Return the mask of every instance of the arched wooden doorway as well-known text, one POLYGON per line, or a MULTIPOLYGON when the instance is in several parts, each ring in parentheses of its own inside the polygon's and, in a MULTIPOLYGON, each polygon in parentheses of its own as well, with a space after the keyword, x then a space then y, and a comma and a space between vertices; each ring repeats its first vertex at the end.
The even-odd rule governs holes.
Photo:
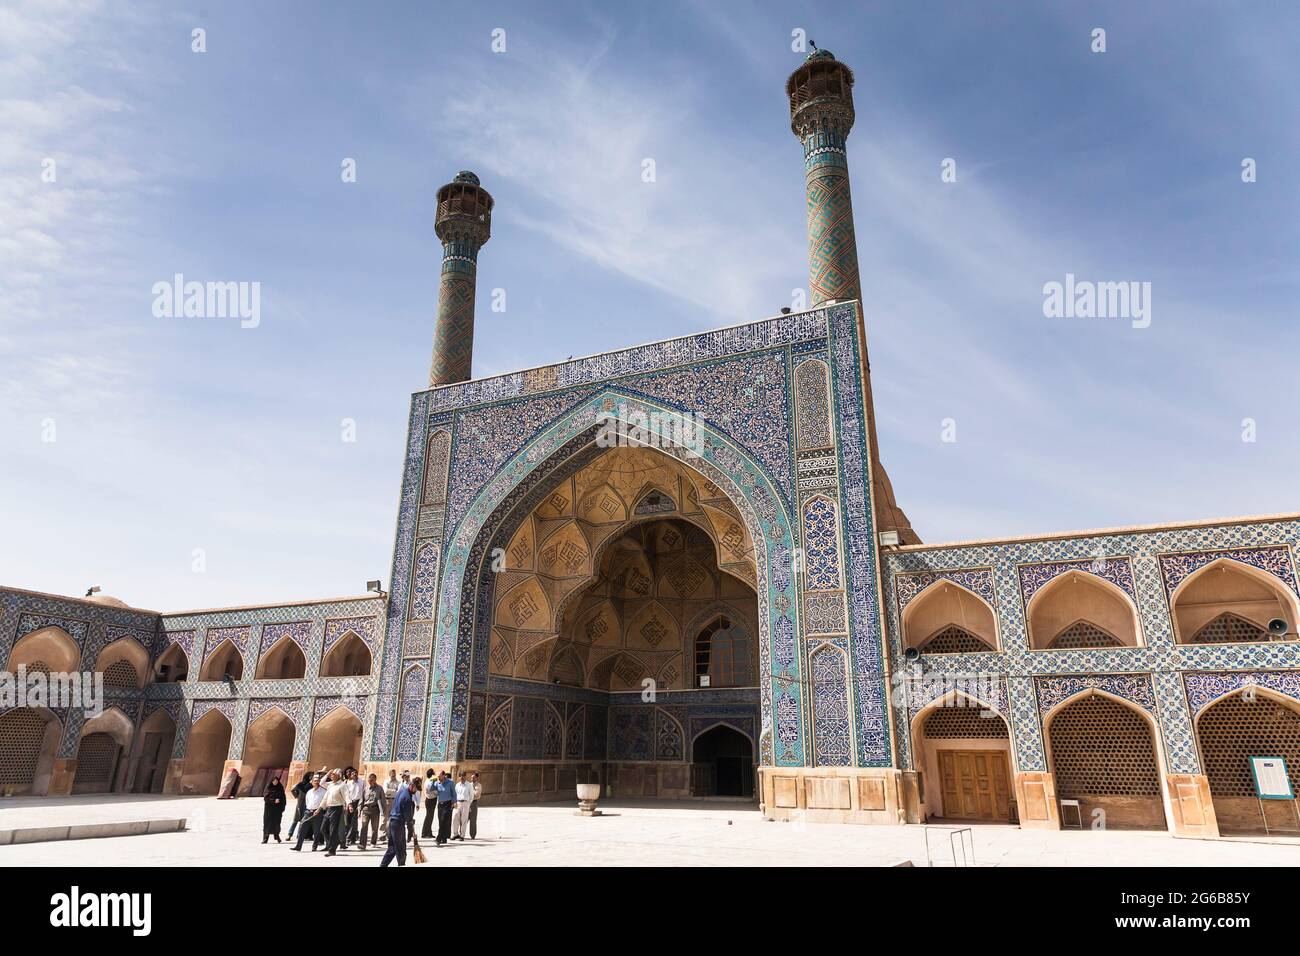
POLYGON ((692 748, 692 793, 696 796, 726 796, 749 799, 754 796, 754 755, 752 742, 746 735, 725 724, 720 724, 696 736, 692 748))
POLYGON ((176 724, 166 710, 159 709, 147 718, 141 727, 141 743, 136 774, 132 789, 135 793, 163 793, 168 769, 175 741, 176 724))
POLYGON ((921 796, 923 813, 928 818, 1006 823, 1015 819, 1015 810, 1010 735, 1005 718, 975 699, 954 693, 931 704, 918 713, 911 723, 915 763, 921 774, 921 796))

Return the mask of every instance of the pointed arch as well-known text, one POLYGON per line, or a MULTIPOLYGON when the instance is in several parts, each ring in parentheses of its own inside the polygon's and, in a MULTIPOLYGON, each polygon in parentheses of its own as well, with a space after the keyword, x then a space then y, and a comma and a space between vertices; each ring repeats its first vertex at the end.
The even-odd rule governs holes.
POLYGON ((154 679, 156 683, 178 683, 186 681, 189 675, 189 659, 184 649, 179 642, 172 642, 160 656, 154 668, 154 679))
POLYGON ((811 690, 813 709, 813 749, 816 766, 847 766, 852 764, 852 731, 849 712, 849 692, 848 659, 835 645, 827 643, 816 649, 810 659, 811 690))
POLYGON ((129 753, 134 734, 134 726, 130 718, 117 707, 110 707, 101 714, 85 722, 80 731, 76 756, 76 767, 72 789, 72 793, 106 793, 119 789, 126 766, 125 756, 129 753))
POLYGON ((799 450, 829 449, 833 446, 830 404, 830 375, 828 365, 821 359, 811 358, 798 365, 795 371, 794 382, 797 423, 797 440, 799 450))
MULTIPOLYGON (((901 617, 902 647, 924 649, 926 645, 932 643, 949 627, 956 627, 984 646, 985 650, 995 652, 1000 648, 995 611, 985 599, 969 588, 956 581, 941 578, 932 582, 918 593, 904 608, 901 617)), ((928 653, 943 653, 978 652, 980 647, 967 650, 950 651, 932 650, 928 653)))
POLYGON ((208 654, 201 669, 200 681, 222 681, 227 676, 237 681, 242 679, 244 667, 243 655, 237 645, 230 638, 225 638, 208 654))
MULTIPOLYGON (((474 678, 479 680, 479 660, 486 661, 487 626, 477 626, 471 612, 462 621, 462 609, 473 609, 495 535, 509 520, 524 496, 556 478, 566 477, 594 446, 596 438, 609 419, 626 420, 633 410, 640 414, 655 403, 614 390, 605 390, 562 413, 502 465, 473 498, 457 506, 450 528, 438 607, 438 645, 446 655, 436 660, 435 682, 445 680, 451 700, 433 702, 427 736, 427 753, 436 759, 445 753, 451 731, 462 732, 462 726, 452 726, 453 715, 466 715, 471 668, 464 652, 474 647, 474 678)), ((761 696, 763 713, 778 724, 780 751, 775 757, 781 764, 798 765, 803 758, 801 686, 802 657, 797 650, 794 627, 786 612, 794 603, 794 587, 788 573, 793 545, 788 506, 762 463, 722 434, 701 423, 698 457, 695 449, 672 444, 671 435, 660 436, 661 451, 714 482, 732 502, 754 548, 761 594, 767 600, 760 616, 760 644, 764 660, 761 696)), ((384 731, 388 719, 381 715, 379 726, 384 731)))
POLYGON ((1154 716, 1136 703, 1100 688, 1088 687, 1059 701, 1042 715, 1043 738, 1047 764, 1052 773, 1058 798, 1079 800, 1085 821, 1102 810, 1107 828, 1173 829, 1163 779, 1162 739, 1154 716))
POLYGON ((12 787, 16 794, 45 795, 48 791, 63 729, 63 723, 54 712, 46 708, 23 707, 10 709, 0 714, 0 742, 6 758, 0 762, 0 787, 12 787))
POLYGON ((363 726, 361 720, 347 706, 337 706, 321 717, 312 729, 308 765, 312 767, 327 765, 331 768, 359 767, 363 726))
POLYGON ((67 631, 55 625, 49 625, 33 631, 19 639, 12 647, 5 670, 15 674, 20 666, 26 665, 30 671, 38 665, 44 665, 47 672, 68 673, 78 670, 81 656, 80 647, 67 631))
POLYGON ((911 718, 909 725, 914 765, 923 780, 922 809, 923 818, 931 817, 1008 822, 1012 816, 1015 751, 1011 743, 1009 721, 996 704, 960 690, 953 690, 925 703, 911 718))
POLYGON ((327 652, 321 662, 320 673, 322 677, 366 676, 370 674, 372 669, 372 656, 369 646, 352 630, 348 630, 327 652))
POLYGON ((255 674, 255 679, 302 679, 306 674, 306 656, 291 634, 285 634, 260 656, 255 674))
POLYGON ((1264 833, 1264 812, 1270 828, 1284 829, 1295 825, 1292 811, 1285 801, 1257 800, 1249 758, 1253 756, 1283 756, 1293 793, 1300 794, 1300 700, 1256 684, 1231 690, 1211 701, 1194 716, 1195 733, 1201 766, 1207 778, 1220 831, 1226 833, 1264 833))
POLYGON ((99 654, 94 669, 104 674, 104 681, 107 686, 128 687, 137 689, 143 686, 149 673, 149 654, 142 644, 133 636, 125 636, 106 646, 99 654))
POLYGON ((196 720, 190 730, 180 784, 182 793, 216 795, 220 788, 225 763, 228 758, 233 730, 230 720, 220 709, 213 707, 196 720))
POLYGON ((1141 633, 1136 606, 1128 595, 1113 582, 1084 570, 1074 568, 1053 578, 1033 595, 1025 609, 1030 650, 1045 650, 1050 648, 1051 642, 1076 623, 1084 621, 1128 647, 1142 646, 1141 633))
MULTIPOLYGON (((1270 640, 1267 630, 1269 621, 1275 618, 1286 620, 1291 640, 1300 628, 1300 611, 1295 594, 1272 574, 1224 555, 1188 575, 1171 593, 1170 601, 1177 643, 1185 644, 1198 643, 1197 637, 1203 634, 1211 623, 1227 615, 1253 626, 1240 629, 1243 637, 1258 641, 1270 640)), ((1232 640, 1213 640, 1206 643, 1238 643, 1232 640)))

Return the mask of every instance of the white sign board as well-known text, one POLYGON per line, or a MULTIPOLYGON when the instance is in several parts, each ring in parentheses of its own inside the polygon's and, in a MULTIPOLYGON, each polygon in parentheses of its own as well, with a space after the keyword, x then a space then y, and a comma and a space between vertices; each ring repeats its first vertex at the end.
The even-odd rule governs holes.
POLYGON ((1285 760, 1282 756, 1249 756, 1249 760, 1258 796, 1262 799, 1294 799, 1294 795, 1287 772, 1285 760))

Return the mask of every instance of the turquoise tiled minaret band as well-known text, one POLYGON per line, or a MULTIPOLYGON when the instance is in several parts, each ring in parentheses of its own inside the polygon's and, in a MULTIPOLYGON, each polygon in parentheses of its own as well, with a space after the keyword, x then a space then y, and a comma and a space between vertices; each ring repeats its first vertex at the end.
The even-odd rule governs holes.
POLYGON ((792 130, 804 146, 808 218, 810 289, 810 307, 830 300, 841 301, 860 298, 860 283, 845 143, 855 117, 852 98, 853 72, 826 50, 816 50, 788 79, 786 88, 790 101, 792 130))
POLYGON ((429 383, 432 387, 471 379, 476 282, 477 253, 490 236, 490 223, 493 200, 473 172, 462 172, 438 191, 435 229, 443 248, 435 337, 429 383))

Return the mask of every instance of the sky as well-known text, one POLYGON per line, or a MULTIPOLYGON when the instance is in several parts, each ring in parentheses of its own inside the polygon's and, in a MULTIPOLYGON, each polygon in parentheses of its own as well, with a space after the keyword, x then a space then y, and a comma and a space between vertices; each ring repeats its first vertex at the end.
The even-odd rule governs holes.
POLYGON ((135 606, 165 611, 355 594, 389 574, 409 397, 427 381, 440 254, 433 227, 435 190, 462 169, 474 170, 496 199, 492 237, 480 255, 475 377, 774 316, 808 284, 802 150, 790 130, 784 85, 806 36, 854 68, 857 119, 848 147, 880 448, 900 503, 926 543, 1300 510, 1300 123, 1300 5, 1204 3, 727 3, 147 3, 0 0, 0 583, 78 596, 93 584, 135 606), (1044 284, 1081 280, 1150 283, 1150 320, 1046 316, 1044 284), (187 280, 259 283, 260 321, 156 315, 154 283, 187 280), (505 290, 505 311, 489 309, 492 289, 505 290))

